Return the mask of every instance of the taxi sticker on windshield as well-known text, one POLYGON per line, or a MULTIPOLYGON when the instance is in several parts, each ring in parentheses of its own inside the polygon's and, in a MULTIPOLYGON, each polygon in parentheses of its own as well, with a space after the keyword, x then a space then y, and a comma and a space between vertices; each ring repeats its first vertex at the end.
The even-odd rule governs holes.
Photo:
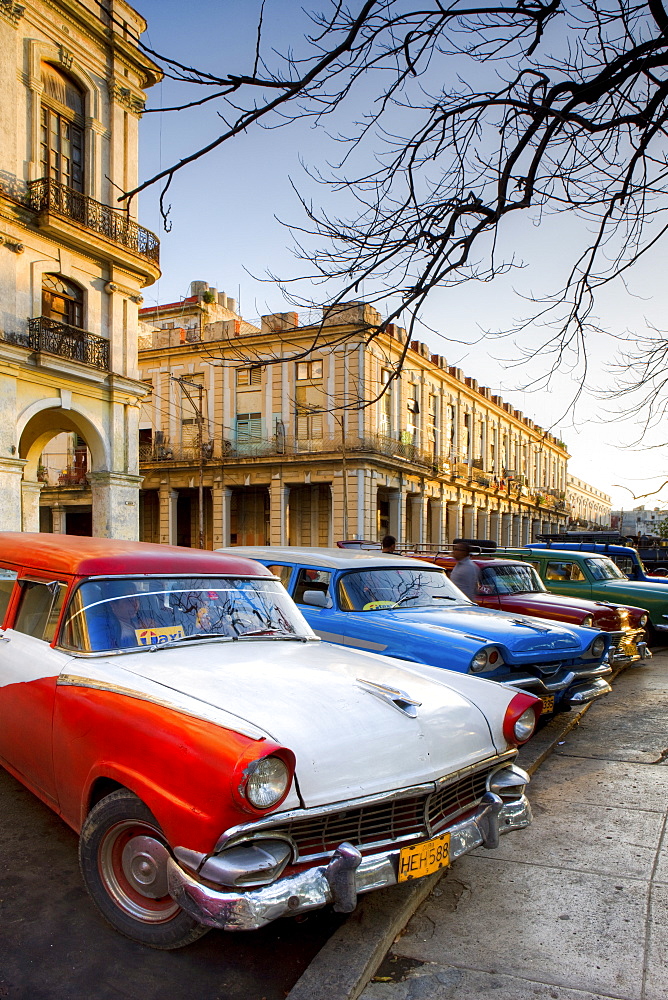
POLYGON ((396 604, 396 601, 381 600, 377 601, 370 602, 364 605, 362 609, 364 611, 393 608, 396 604))
POLYGON ((183 638, 185 634, 184 629, 182 625, 175 625, 170 627, 151 628, 143 629, 136 629, 135 634, 138 644, 143 646, 152 645, 156 645, 183 638))

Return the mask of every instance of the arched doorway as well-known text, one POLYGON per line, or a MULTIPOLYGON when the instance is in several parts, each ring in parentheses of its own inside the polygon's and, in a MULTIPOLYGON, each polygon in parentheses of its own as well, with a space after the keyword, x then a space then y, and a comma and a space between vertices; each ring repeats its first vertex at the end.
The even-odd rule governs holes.
POLYGON ((109 506, 103 483, 98 482, 95 489, 90 479, 107 468, 108 445, 103 434, 87 416, 73 409, 50 405, 48 400, 34 406, 21 431, 18 450, 23 470, 21 489, 22 530, 31 531, 47 530, 57 533, 91 535, 94 531, 96 508, 109 506))

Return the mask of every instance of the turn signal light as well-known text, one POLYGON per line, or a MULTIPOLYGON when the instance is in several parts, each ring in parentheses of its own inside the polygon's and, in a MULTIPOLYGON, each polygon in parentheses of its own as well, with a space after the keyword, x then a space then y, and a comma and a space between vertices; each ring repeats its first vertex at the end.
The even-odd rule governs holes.
POLYGON ((503 726, 503 733, 507 742, 514 746, 519 746, 528 740, 535 731, 542 708, 542 700, 530 694, 522 692, 517 694, 510 703, 506 711, 503 726))

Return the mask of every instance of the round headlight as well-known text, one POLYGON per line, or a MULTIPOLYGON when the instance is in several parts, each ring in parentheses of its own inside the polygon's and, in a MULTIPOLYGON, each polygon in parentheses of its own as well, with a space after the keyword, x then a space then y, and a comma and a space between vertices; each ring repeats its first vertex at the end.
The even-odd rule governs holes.
POLYGON ((591 614, 586 616, 585 617, 582 621, 582 626, 591 627, 593 624, 593 617, 591 614))
POLYGON ((245 793, 248 800, 253 806, 259 809, 268 809, 280 801, 286 792, 290 778, 290 772, 284 761, 277 757, 270 756, 253 762, 248 769, 249 776, 246 785, 245 793))
POLYGON ((639 624, 641 627, 645 627, 647 625, 648 621, 648 615, 644 614, 646 615, 641 616, 640 621, 639 619, 639 624))
POLYGON ((473 672, 478 672, 484 670, 488 663, 489 657, 486 650, 482 649, 475 654, 471 661, 470 670, 473 672))
POLYGON ((602 656, 605 651, 606 646, 605 639, 600 635, 597 639, 595 639, 591 646, 590 651, 592 655, 597 657, 602 656))
POLYGON ((515 736, 518 743, 523 743, 532 735, 536 725, 536 714, 533 708, 529 708, 523 712, 515 722, 513 727, 515 736))

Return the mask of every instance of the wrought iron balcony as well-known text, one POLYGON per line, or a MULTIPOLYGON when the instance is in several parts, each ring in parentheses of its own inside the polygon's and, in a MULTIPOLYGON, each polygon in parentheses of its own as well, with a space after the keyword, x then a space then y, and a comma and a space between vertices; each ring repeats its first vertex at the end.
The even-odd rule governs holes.
POLYGON ((47 178, 42 178, 29 183, 30 199, 30 206, 37 211, 48 211, 80 224, 90 230, 97 233, 158 265, 159 265, 159 240, 152 232, 140 226, 122 211, 103 204, 71 188, 47 178))
POLYGON ((48 353, 86 364, 102 370, 109 371, 109 341, 78 328, 44 317, 37 317, 28 319, 28 347, 32 350, 48 353))

